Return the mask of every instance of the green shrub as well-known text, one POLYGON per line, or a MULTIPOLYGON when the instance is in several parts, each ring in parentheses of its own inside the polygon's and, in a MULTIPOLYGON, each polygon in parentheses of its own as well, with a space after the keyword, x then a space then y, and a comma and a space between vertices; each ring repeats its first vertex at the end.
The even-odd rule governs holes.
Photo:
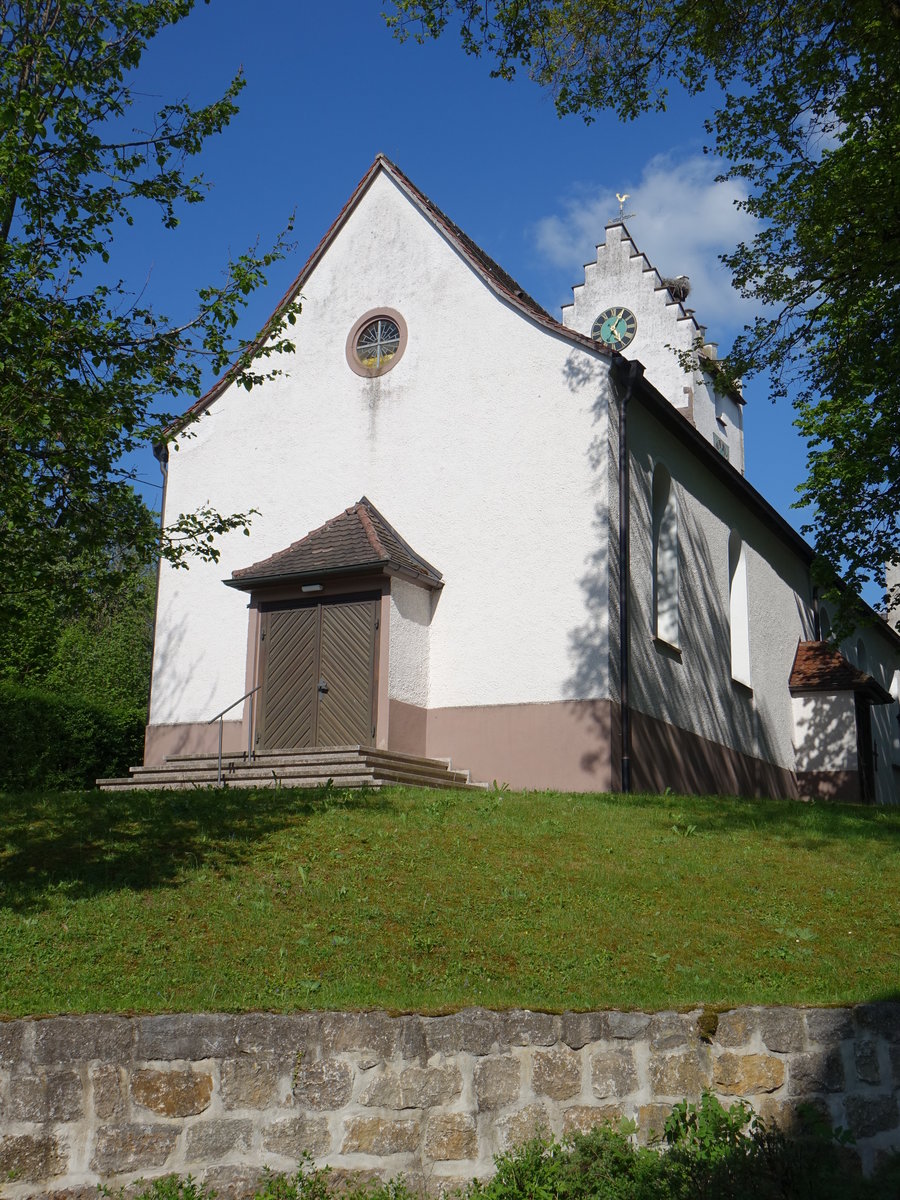
POLYGON ((92 788, 97 777, 121 774, 142 757, 145 714, 130 708, 107 707, 81 698, 0 681, 0 791, 63 790, 92 788))

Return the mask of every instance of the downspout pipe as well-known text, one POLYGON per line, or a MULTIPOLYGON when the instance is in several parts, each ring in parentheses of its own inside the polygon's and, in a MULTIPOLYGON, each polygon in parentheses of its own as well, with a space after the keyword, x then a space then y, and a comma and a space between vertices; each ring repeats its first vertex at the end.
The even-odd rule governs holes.
POLYGON ((622 794, 631 793, 631 719, 629 697, 630 667, 629 608, 630 560, 630 463, 627 433, 627 419, 628 403, 633 395, 635 386, 643 378, 644 366, 636 360, 627 360, 617 354, 611 365, 610 372, 618 402, 618 569, 620 720, 620 783, 622 794))

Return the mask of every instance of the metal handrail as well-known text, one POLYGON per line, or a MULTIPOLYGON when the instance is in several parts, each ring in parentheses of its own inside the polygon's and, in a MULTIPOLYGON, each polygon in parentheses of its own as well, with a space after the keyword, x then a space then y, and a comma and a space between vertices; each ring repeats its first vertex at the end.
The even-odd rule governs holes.
MULTIPOLYGON (((259 690, 262 684, 255 687, 236 700, 207 722, 210 724, 219 721, 217 772, 217 786, 222 787, 223 724, 224 715, 259 690)), ((247 756, 248 764, 252 757, 253 735, 253 719, 254 715, 253 706, 250 706, 248 726, 248 745, 247 756)))

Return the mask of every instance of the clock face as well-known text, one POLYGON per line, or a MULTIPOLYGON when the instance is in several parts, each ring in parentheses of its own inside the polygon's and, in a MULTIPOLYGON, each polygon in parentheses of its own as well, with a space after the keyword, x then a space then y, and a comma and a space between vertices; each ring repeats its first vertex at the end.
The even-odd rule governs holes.
POLYGON ((634 338, 637 328, 636 316, 628 309, 619 305, 606 310, 599 315, 595 321, 591 331, 591 337, 612 348, 621 350, 628 346, 634 338))

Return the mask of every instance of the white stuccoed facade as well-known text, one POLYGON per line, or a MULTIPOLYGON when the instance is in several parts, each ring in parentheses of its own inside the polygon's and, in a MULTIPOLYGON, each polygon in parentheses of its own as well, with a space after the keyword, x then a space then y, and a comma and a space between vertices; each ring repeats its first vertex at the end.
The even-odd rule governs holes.
MULTIPOLYGON (((300 583, 256 595, 224 586, 223 579, 294 544, 365 496, 415 552, 441 571, 443 586, 433 591, 396 574, 382 578, 373 725, 376 746, 453 759, 479 778, 520 786, 595 789, 617 786, 620 759, 617 451, 621 388, 610 375, 614 356, 589 338, 596 316, 615 304, 636 316, 637 334, 623 356, 643 363, 645 379, 628 402, 631 538, 628 580, 635 786, 795 794, 821 777, 836 794, 851 794, 857 769, 851 694, 793 697, 788 686, 797 645, 817 637, 809 551, 743 479, 743 406, 736 395, 714 386, 714 345, 615 221, 558 323, 525 296, 391 164, 379 157, 297 281, 303 312, 293 330, 297 353, 282 357, 282 375, 249 392, 233 385, 213 389, 198 419, 173 437, 164 507, 170 516, 209 504, 223 513, 256 509, 249 539, 236 533, 221 539, 221 562, 161 571, 146 761, 213 744, 208 720, 261 681, 258 602, 300 596, 300 583), (652 478, 658 464, 668 471, 677 505, 678 645, 654 638, 652 478), (398 312, 409 334, 404 350, 385 374, 369 379, 349 367, 348 335, 366 313, 398 312), (749 682, 732 679, 729 625, 729 537, 740 536, 746 562, 749 682), (691 351, 699 337, 704 341, 694 372, 686 375, 672 350, 691 351), (841 727, 833 749, 821 746, 830 715, 841 727)), ((872 706, 877 800, 896 802, 900 742, 895 703, 872 706)), ((866 668, 882 688, 900 692, 900 641, 878 622, 863 632, 866 668)), ((247 745, 249 705, 229 713, 225 746, 247 745)))
POLYGON ((210 717, 245 691, 246 598, 220 585, 231 572, 280 550, 366 494, 413 547, 442 571, 448 585, 437 599, 426 645, 430 669, 414 686, 395 678, 396 696, 413 693, 429 707, 557 701, 572 698, 567 682, 574 672, 567 632, 585 619, 581 576, 597 548, 591 516, 605 505, 605 478, 588 451, 602 435, 602 411, 596 411, 606 381, 607 358, 553 336, 499 299, 422 216, 385 172, 377 176, 303 287, 303 311, 296 327, 296 353, 283 359, 284 376, 251 392, 232 386, 218 398, 171 457, 166 512, 187 512, 208 501, 220 512, 259 510, 249 540, 237 533, 223 539, 221 562, 184 571, 162 570, 150 723, 198 722, 210 717), (403 312, 410 339, 401 363, 381 378, 363 379, 348 370, 345 353, 346 335, 362 313, 382 306, 403 312), (523 654, 520 649, 536 627, 542 631, 540 654, 523 654), (573 363, 582 379, 570 381, 573 363))

